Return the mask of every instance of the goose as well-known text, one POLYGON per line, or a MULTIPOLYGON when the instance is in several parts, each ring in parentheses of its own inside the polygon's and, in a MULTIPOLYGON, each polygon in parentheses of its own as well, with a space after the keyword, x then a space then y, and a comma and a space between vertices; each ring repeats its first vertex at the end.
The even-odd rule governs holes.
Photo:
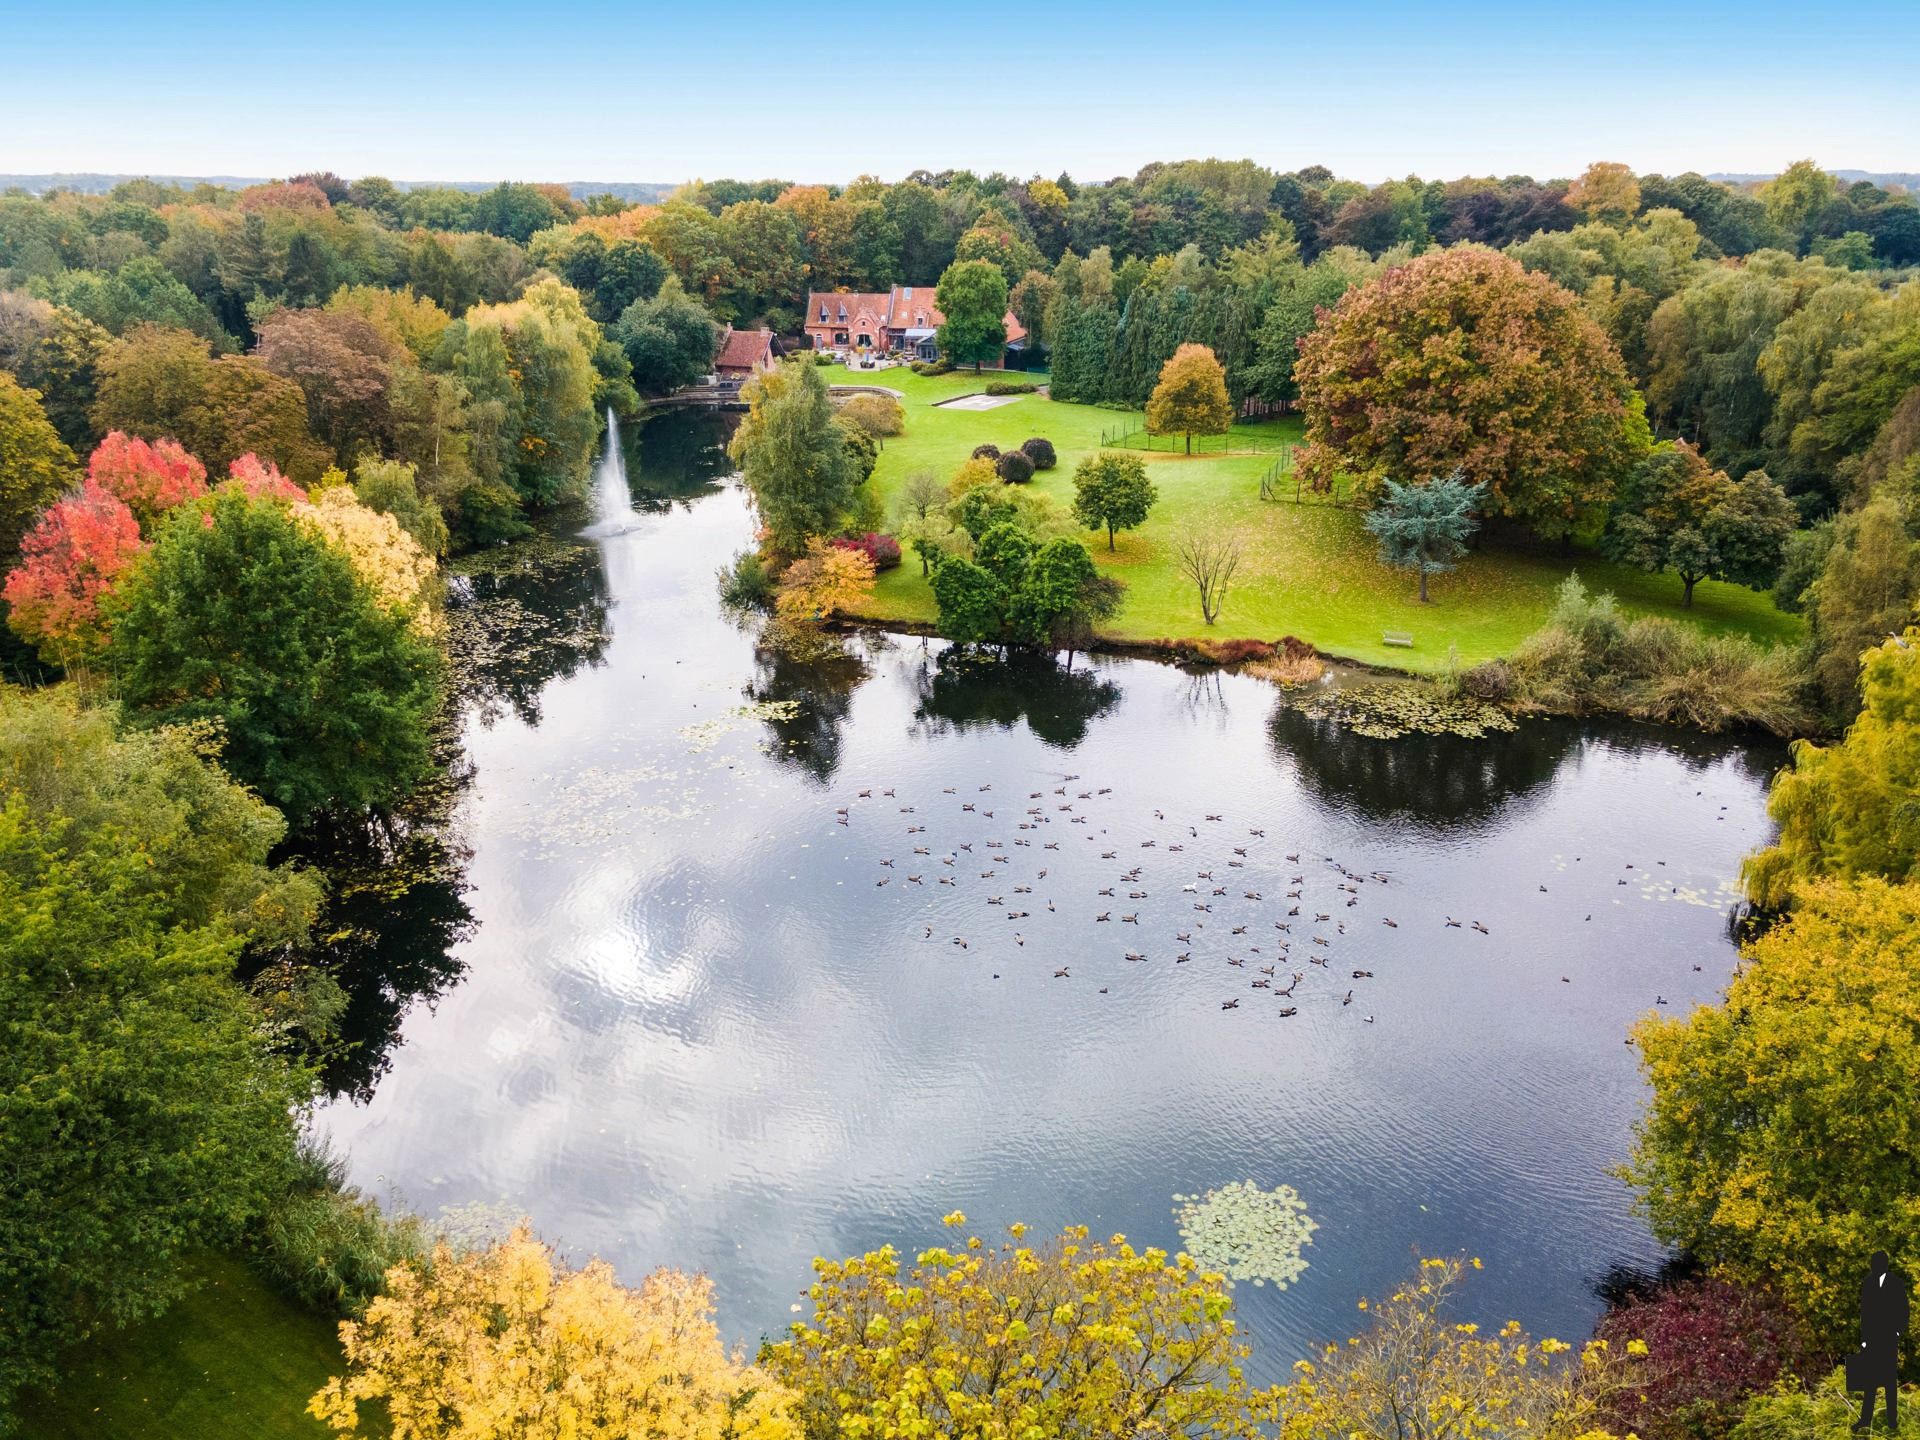
POLYGON ((1149 840, 1141 842, 1141 848, 1155 848, 1157 845, 1157 841, 1152 840, 1149 840))
POLYGON ((1211 913, 1211 905, 1207 903, 1195 903, 1193 907, 1196 911, 1211 913))
POLYGON ((1178 844, 1170 844, 1167 848, 1170 853, 1184 853, 1184 845, 1178 844))
POLYGON ((1355 969, 1352 973, 1352 978, 1373 978, 1373 971, 1364 969, 1355 969))
POLYGON ((1371 1013, 1362 1017, 1363 1023, 1371 1024, 1375 1022, 1375 1018, 1371 1013))
POLYGON ((927 827, 923 825, 915 825, 909 827, 907 833, 910 834, 924 833, 927 827))
POLYGON ((907 882, 915 885, 923 884, 923 878, 917 874, 911 874, 907 876, 907 882))
POLYGON ((1560 977, 1562 983, 1570 984, 1571 982, 1568 976, 1560 977))
POLYGON ((871 789, 863 789, 858 791, 858 798, 871 798, 873 793, 871 789))
POLYGON ((1070 978, 1069 970, 1066 966, 1055 970, 1053 978, 1070 978))
POLYGON ((956 886, 956 881, 950 877, 939 877, 937 884, 949 886, 956 886))
POLYGON ((964 802, 962 807, 963 813, 976 811, 976 806, 970 802, 964 802))
POLYGON ((1490 930, 1482 923, 1477 920, 1471 923, 1471 928, 1484 935, 1490 935, 1490 930))
POLYGON ((1233 852, 1236 856, 1243 857, 1247 857, 1248 851, 1245 847, 1233 847, 1233 852))
POLYGON ((1227 887, 1223 886, 1217 886, 1213 888, 1212 893, 1215 897, 1225 896, 1227 892, 1227 887))
POLYGON ((1655 1004, 1659 1006, 1665 1006, 1669 1003, 1664 996, 1660 996, 1656 996, 1655 1004))
POLYGON ((954 945, 964 949, 970 948, 967 941, 963 938, 957 936, 950 942, 954 945))
POLYGON ((1111 912, 1103 912, 1096 915, 1095 919, 1095 923, 1105 923, 1110 921, 1111 917, 1111 912))
POLYGON ((955 787, 945 787, 941 793, 951 795, 957 793, 955 787))
POLYGON ((954 866, 956 862, 956 856, 949 855, 941 858, 940 864, 950 867, 954 866))
POLYGON ((1390 918, 1383 917, 1383 924, 1390 928, 1398 928, 1397 922, 1390 918))
POLYGON ((1102 896, 1111 897, 1116 893, 1112 887, 1106 887, 1098 890, 1098 894, 1102 896))
POLYGON ((1543 884, 1538 885, 1538 893, 1548 893, 1548 888, 1543 884))
POLYGON ((1289 917, 1296 917, 1300 915, 1301 911, 1301 907, 1297 904, 1289 908, 1287 913, 1289 917))
POLYGON ((1276 921, 1273 926, 1276 930, 1290 934, 1290 925, 1284 922, 1276 921))
POLYGON ((1130 914, 1125 914, 1121 916, 1121 923, 1138 925, 1139 921, 1137 912, 1130 914))
POLYGON ((1309 956, 1309 963, 1323 967, 1328 967, 1330 963, 1328 957, 1316 956, 1309 956))
POLYGON ((879 862, 883 867, 892 868, 896 862, 891 858, 883 858, 879 862))
POLYGON ((1342 1003, 1343 1007, 1351 1004, 1353 996, 1353 992, 1350 988, 1343 998, 1342 1003))
POLYGON ((994 811, 989 809, 982 812, 983 817, 989 819, 994 818, 994 811))
POLYGON ((1221 1006, 1221 1010, 1229 1010, 1238 1008, 1239 1000, 1237 998, 1224 1001, 1221 1006))
POLYGON ((1231 928, 1231 934, 1238 936, 1246 934, 1248 929, 1247 925, 1242 925, 1231 928))
POLYGON ((1130 962, 1144 962, 1147 958, 1144 954, 1129 951, 1124 953, 1125 959, 1130 962))
POLYGON ((1258 828, 1250 828, 1248 834, 1253 837, 1264 838, 1266 833, 1264 829, 1258 828))
POLYGON ((1460 928, 1463 923, 1448 915, 1445 919, 1445 924, 1446 928, 1460 928))
POLYGON ((1148 892, 1141 890, 1129 890, 1129 898, 1134 899, 1147 898, 1148 892))
POLYGON ((990 792, 992 789, 992 785, 990 784, 984 784, 978 787, 980 793, 990 792))
POLYGON ((1031 886, 1015 886, 1013 893, 1017 894, 1029 894, 1033 891, 1031 886))
POLYGON ((1328 914, 1320 913, 1316 913, 1314 918, 1316 923, 1323 923, 1329 921, 1332 917, 1328 914))
POLYGON ((1105 787, 1099 789, 1097 793, 1103 796, 1108 795, 1112 793, 1112 787, 1105 787))
POLYGON ((1267 965, 1259 967, 1261 974, 1270 977, 1275 975, 1277 966, 1267 965))
POLYGON ((1300 857, 1298 853, 1291 853, 1285 857, 1289 862, 1298 863, 1300 857))
POLYGON ((916 806, 909 805, 904 807, 899 807, 899 813, 906 814, 912 814, 916 812, 916 806))
POLYGON ((849 812, 849 807, 838 807, 835 812, 837 816, 847 816, 849 812))
POLYGON ((886 788, 882 791, 883 797, 895 797, 895 788, 886 788))
POLYGON ((1111 860, 1116 858, 1117 852, 1112 851, 1101 852, 1100 858, 1103 860, 1111 860))
POLYGON ((1064 797, 1067 793, 1066 787, 1059 787, 1054 790, 1054 795, 1064 797))
POLYGON ((999 906, 1004 905, 1004 901, 1003 897, 997 896, 990 896, 986 902, 991 906, 999 906))
POLYGON ((1006 917, 1010 920, 1018 920, 1028 918, 1030 912, 1021 911, 1010 911, 1006 917))
POLYGON ((1203 880, 1211 882, 1215 878, 1212 870, 1196 872, 1196 879, 1203 880))
POLYGON ((1311 937, 1311 943, 1324 947, 1330 947, 1330 941, 1321 936, 1311 937))
POLYGON ((1093 792, 1077 792, 1077 798, 1081 800, 1093 798, 1093 792))
POLYGON ((914 854, 923 856, 930 855, 930 851, 929 847, 923 846, 916 846, 912 848, 914 854))
POLYGON ((1245 964, 1244 959, 1235 957, 1227 957, 1227 964, 1236 968, 1244 968, 1245 964))
POLYGON ((997 874, 997 870, 990 870, 979 873, 979 878, 983 879, 994 878, 997 874))
POLYGON ((1013 937, 1016 944, 1022 947, 1024 946, 1024 939, 1022 935, 1017 932, 1013 937))
POLYGON ((1223 817, 1218 814, 1205 814, 1204 819, 1209 822, 1217 822, 1221 821, 1223 817))
POLYGON ((1043 849, 1056 851, 1060 848, 1058 842, 1043 842, 1043 849))
POLYGON ((1183 944, 1191 942, 1191 932, 1176 932, 1176 940, 1183 944))
POLYGON ((1175 964, 1182 964, 1189 963, 1192 957, 1190 952, 1183 952, 1176 955, 1175 960, 1175 964))
POLYGON ((1283 1018, 1291 1017, 1297 1014, 1297 1007, 1290 1006, 1279 1008, 1278 1014, 1283 1018))
POLYGON ((1263 898, 1259 891, 1250 891, 1243 892, 1243 898, 1248 900, 1259 901, 1263 898))
POLYGON ((1048 870, 1045 866, 1038 870, 1037 875, 1037 879, 1045 879, 1048 874, 1048 870))
POLYGON ((888 884, 891 878, 892 877, 883 877, 876 881, 876 887, 882 887, 888 884))
POLYGON ((1270 980, 1265 979, 1257 979, 1251 982, 1250 988, 1270 990, 1272 988, 1270 980))
POLYGON ((1028 799, 1043 799, 1043 792, 1035 792, 1030 792, 1028 799))

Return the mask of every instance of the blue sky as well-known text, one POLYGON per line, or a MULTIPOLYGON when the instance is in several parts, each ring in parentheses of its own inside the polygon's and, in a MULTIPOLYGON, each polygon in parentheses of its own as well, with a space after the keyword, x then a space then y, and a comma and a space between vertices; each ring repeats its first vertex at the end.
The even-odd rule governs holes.
POLYGON ((1805 155, 1831 167, 1920 171, 1920 2, 1636 4, 1590 7, 1537 3, 1237 3, 1221 0, 842 5, 687 0, 678 4, 240 4, 225 0, 95 4, 0 0, 0 172, 79 171, 276 175, 312 168, 413 179, 677 180, 722 176, 833 180, 951 167, 1106 178, 1155 159, 1242 155, 1281 169, 1319 162, 1346 176, 1571 175, 1600 157, 1651 170, 1771 171, 1805 155))

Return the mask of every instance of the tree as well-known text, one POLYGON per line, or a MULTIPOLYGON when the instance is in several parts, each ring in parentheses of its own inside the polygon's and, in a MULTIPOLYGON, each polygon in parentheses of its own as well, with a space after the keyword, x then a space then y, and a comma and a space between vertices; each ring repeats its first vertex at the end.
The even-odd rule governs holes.
POLYGON ((1814 235, 1816 222, 1833 199, 1837 188, 1835 178, 1810 159, 1795 161, 1782 173, 1761 187, 1760 195, 1768 218, 1776 228, 1794 247, 1797 254, 1806 255, 1814 235))
POLYGON ((859 549, 832 544, 816 535, 809 540, 806 554, 789 565, 781 577, 775 600, 777 614, 791 622, 815 622, 856 610, 872 595, 876 572, 872 558, 859 549))
POLYGON ((1606 505, 1617 482, 1647 449, 1648 435, 1618 352, 1572 294, 1505 257, 1469 246, 1423 255, 1353 290, 1301 342, 1295 377, 1306 413, 1308 443, 1296 458, 1306 479, 1327 486, 1337 472, 1351 475, 1366 494, 1395 474, 1449 474, 1458 468, 1469 481, 1486 484, 1490 508, 1553 535, 1565 535, 1606 505))
POLYGON ((1099 576, 1087 547, 1077 540, 1059 536, 1040 545, 1026 562, 1023 582, 1013 598, 1009 619, 1016 635, 1024 643, 1052 648, 1081 649, 1091 641, 1095 623, 1116 613, 1125 592, 1120 582, 1099 576))
POLYGON ((362 504, 353 486, 341 483, 322 489, 311 503, 295 503, 291 513, 297 523, 347 557, 355 572, 385 610, 406 620, 418 634, 430 636, 440 632, 440 619, 434 607, 437 568, 433 558, 393 516, 362 504))
POLYGON ((89 414, 93 403, 99 360, 113 338, 107 331, 83 315, 18 292, 0 292, 0 371, 9 371, 22 387, 39 391, 46 415, 65 442, 76 452, 86 449, 96 437, 89 414))
POLYGON ((389 1434, 396 1440, 565 1440, 592 1435, 657 1437, 661 1440, 788 1440, 797 1433, 789 1414, 793 1398, 783 1386, 727 1350, 714 1323, 711 1284, 704 1276, 657 1270, 635 1290, 621 1287, 604 1261, 571 1271, 523 1227, 482 1253, 461 1255, 441 1246, 428 1266, 398 1266, 389 1272, 387 1293, 371 1301, 363 1321, 343 1323, 340 1336, 350 1371, 313 1396, 307 1410, 341 1436, 389 1434), (376 1413, 363 1418, 359 1407, 370 1404, 376 1413))
POLYGON ((106 648, 110 621, 101 608, 124 572, 145 549, 133 511, 91 478, 74 494, 49 507, 22 543, 20 564, 7 575, 4 591, 10 627, 49 663, 71 668, 97 660, 106 648))
POLYGON ((834 531, 852 503, 861 478, 829 403, 825 381, 804 354, 753 377, 741 391, 750 406, 729 444, 729 455, 738 463, 774 547, 790 556, 802 553, 809 538, 834 531))
POLYGON ((1791 917, 1752 942, 1721 1006, 1699 1006, 1685 1017, 1643 1019, 1632 1034, 1653 1092, 1626 1174, 1636 1187, 1655 1234, 1731 1279, 1776 1284, 1810 1322, 1822 1347, 1837 1352, 1854 1332, 1854 1282, 1863 1246, 1884 1247, 1908 1274, 1920 1260, 1920 1113, 1912 1104, 1920 1067, 1920 886, 1862 878, 1808 882, 1791 917), (1838 1163, 1856 1155, 1871 1163, 1838 1163))
POLYGON ((150 532, 168 512, 207 493, 205 466, 175 441, 163 439, 154 444, 118 431, 108 432, 88 459, 88 477, 124 503, 145 531, 150 532))
POLYGON ((395 358, 385 337, 366 317, 348 310, 282 308, 258 324, 256 354, 262 366, 298 385, 306 402, 307 417, 313 432, 344 460, 383 448, 391 433, 389 398, 395 358))
POLYGON ((651 298, 634 301, 620 316, 611 333, 632 365, 634 385, 645 394, 660 395, 697 382, 711 370, 720 333, 704 306, 687 295, 676 276, 669 278, 651 298))
POLYGON ((1897 882, 1920 881, 1920 817, 1911 799, 1920 789, 1920 642, 1920 635, 1912 630, 1870 649, 1861 659, 1863 709, 1839 743, 1823 747, 1804 740, 1794 745, 1792 766, 1776 777, 1767 808, 1780 831, 1774 845, 1748 858, 1742 872, 1747 893, 1757 905, 1778 910, 1794 903, 1801 886, 1824 877, 1880 877, 1897 882))
POLYGON ((1145 464, 1136 456, 1104 452, 1080 462, 1075 471, 1074 515, 1088 530, 1107 528, 1110 552, 1115 551, 1115 531, 1135 528, 1144 522, 1158 495, 1147 475, 1145 464))
MULTIPOLYGON (((1006 1244, 990 1248, 978 1241, 926 1250, 906 1273, 891 1247, 843 1261, 816 1260, 811 1315, 766 1352, 773 1374, 801 1392, 800 1419, 807 1434, 1045 1435, 1212 1437, 1218 1440, 1259 1435, 1264 1398, 1249 1389, 1241 1369, 1244 1354, 1223 1276, 1203 1272, 1189 1256, 1134 1248, 1121 1237, 1091 1242, 1084 1227, 1073 1227, 1045 1246, 1026 1244, 1026 1227, 1015 1225, 1006 1244)), ((954 1211, 947 1224, 964 1226, 966 1217, 954 1211)))
POLYGON ((1280 1433, 1298 1440, 1465 1440, 1474 1436, 1532 1435, 1562 1440, 1599 1435, 1596 1418, 1602 1405, 1625 1386, 1644 1347, 1631 1340, 1620 1354, 1602 1341, 1590 1341, 1576 1359, 1567 1343, 1549 1337, 1535 1341, 1512 1319, 1492 1333, 1458 1318, 1457 1295, 1469 1271, 1481 1268, 1478 1260, 1422 1258, 1416 1275, 1385 1298, 1359 1304, 1369 1318, 1363 1330, 1344 1344, 1328 1343, 1294 1367, 1296 1378, 1277 1393, 1280 1433))
POLYGON ((1601 161, 1592 163, 1567 191, 1566 204, 1584 213, 1592 221, 1624 226, 1633 219, 1640 209, 1641 187, 1631 167, 1621 163, 1601 161))
POLYGON ((1146 407, 1146 427, 1151 434, 1184 433, 1187 453, 1190 454, 1193 434, 1223 434, 1231 427, 1233 411, 1227 390, 1225 372, 1211 349, 1201 344, 1182 343, 1165 363, 1146 407))
POLYGON ((1416 485, 1387 480, 1382 499, 1365 517, 1366 528, 1379 541, 1384 564, 1418 571, 1420 603, 1428 603, 1428 573, 1449 570, 1467 548, 1467 542, 1477 528, 1476 509, 1484 494, 1484 486, 1469 483, 1457 473, 1416 485))
POLYGON ((1223 606, 1230 584, 1242 557, 1241 545, 1237 537, 1214 528, 1193 525, 1176 538, 1175 548, 1181 574, 1196 586, 1205 625, 1213 625, 1223 606))
POLYGON ((523 499, 535 506, 546 506, 583 492, 600 432, 600 419, 594 403, 597 385, 594 356, 600 340, 599 328, 586 313, 577 292, 551 277, 530 285, 516 302, 475 307, 466 317, 470 341, 494 330, 504 342, 517 404, 512 409, 519 433, 506 432, 513 459, 510 481, 523 499))
POLYGON ((0 1411, 22 1383, 53 1378, 63 1349, 92 1329, 158 1314, 181 1289, 181 1253, 230 1242, 284 1185, 298 1107, 310 1094, 307 1077, 268 1051, 256 1008, 232 977, 252 916, 270 917, 291 903, 311 913, 312 885, 289 892, 264 865, 283 828, 275 814, 200 758, 201 743, 179 733, 116 740, 105 718, 76 711, 65 696, 12 692, 0 708, 0 1016, 0 1144, 9 1177, 0 1190, 0 1299, 10 1343, 0 1349, 0 1411))
POLYGON ((942 513, 947 497, 946 489, 932 471, 918 470, 909 474, 898 495, 896 505, 895 531, 912 545, 922 562, 923 577, 931 573, 932 547, 939 543, 940 537, 950 529, 942 513))
POLYGON ((450 537, 442 508, 435 496, 423 493, 415 465, 395 460, 364 459, 356 466, 354 488, 360 502, 372 509, 392 516, 428 556, 439 557, 446 553, 450 537))
POLYGON ((345 556, 301 527, 284 506, 229 493, 216 496, 201 513, 181 513, 166 529, 125 595, 110 650, 123 699, 149 724, 215 720, 225 727, 223 760, 231 772, 298 819, 325 808, 353 808, 386 802, 408 790, 429 763, 428 727, 436 710, 440 664, 436 649, 412 631, 407 618, 384 609, 345 556))
POLYGON ((1898 633, 1912 618, 1916 595, 1920 595, 1920 547, 1910 538, 1903 506, 1893 494, 1882 494, 1836 522, 1832 542, 1807 597, 1814 642, 1814 675, 1830 711, 1842 719, 1851 718, 1860 705, 1862 654, 1888 635, 1898 633))
POLYGON ((839 413, 842 418, 876 439, 901 435, 904 428, 904 411, 900 401, 891 396, 875 393, 861 393, 850 397, 840 408, 839 413))
POLYGON ((1753 471, 1737 483, 1713 468, 1697 450, 1682 440, 1658 445, 1629 475, 1616 497, 1602 547, 1608 557, 1651 571, 1673 570, 1683 583, 1683 607, 1691 606, 1696 583, 1709 577, 1761 589, 1770 585, 1777 574, 1788 537, 1797 529, 1798 515, 1791 502, 1764 471, 1753 471))
POLYGON ((39 392, 21 387, 12 376, 0 371, 0 564, 8 563, 18 554, 22 536, 40 513, 76 476, 76 458, 41 410, 39 392))
POLYGON ((935 302, 943 317, 937 337, 941 351, 956 363, 972 363, 977 374, 984 359, 998 359, 1007 340, 1004 320, 1007 313, 1008 295, 1007 279, 998 266, 984 259, 958 260, 943 273, 935 292, 935 302))

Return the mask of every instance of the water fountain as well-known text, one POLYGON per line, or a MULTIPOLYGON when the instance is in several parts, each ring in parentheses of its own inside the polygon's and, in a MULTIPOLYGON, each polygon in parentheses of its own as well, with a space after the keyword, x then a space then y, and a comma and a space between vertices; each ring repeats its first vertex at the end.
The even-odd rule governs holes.
POLYGON ((595 520, 588 534, 603 537, 617 535, 634 527, 640 518, 632 506, 617 417, 609 406, 607 413, 607 430, 604 450, 594 470, 593 497, 595 520))

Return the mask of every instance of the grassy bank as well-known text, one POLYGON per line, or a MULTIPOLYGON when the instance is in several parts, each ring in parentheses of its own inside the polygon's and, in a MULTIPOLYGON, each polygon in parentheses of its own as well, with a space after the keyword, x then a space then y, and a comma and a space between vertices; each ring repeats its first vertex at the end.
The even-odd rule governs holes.
POLYGON ((62 1383, 53 1392, 29 1396, 23 1405, 21 1435, 29 1440, 179 1440, 183 1437, 241 1440, 319 1440, 330 1432, 303 1412, 307 1399, 343 1366, 334 1323, 281 1297, 236 1258, 209 1255, 192 1263, 196 1289, 157 1320, 95 1338, 67 1356, 62 1383))
MULTIPOLYGON (((1626 612, 1681 617, 1712 633, 1736 632, 1768 643, 1799 638, 1801 621, 1774 608, 1769 597, 1737 586, 1703 581, 1691 610, 1682 610, 1679 580, 1618 566, 1588 554, 1574 557, 1489 544, 1432 584, 1433 604, 1419 605, 1412 576, 1383 567, 1357 513, 1319 505, 1260 501, 1257 486, 1271 456, 1196 457, 1144 455, 1161 499, 1146 527, 1121 537, 1111 556, 1102 537, 1087 536, 1099 563, 1129 585, 1125 606, 1105 632, 1122 641, 1207 634, 1223 638, 1298 635, 1328 653, 1407 669, 1437 671, 1454 645, 1463 664, 1505 655, 1549 616, 1560 581, 1575 568, 1592 589, 1615 592, 1626 612), (1203 626, 1192 587, 1179 573, 1172 542, 1182 525, 1200 519, 1242 537, 1245 555, 1224 612, 1212 631, 1203 626), (1412 633, 1414 649, 1385 646, 1380 637, 1386 629, 1412 633)), ((1036 476, 1032 486, 1064 508, 1071 504, 1073 466, 1097 449, 1102 431, 1140 423, 1138 415, 1023 395, 989 411, 941 409, 937 401, 979 392, 996 375, 920 377, 903 368, 864 373, 835 367, 825 372, 830 384, 881 384, 903 393, 907 432, 886 442, 874 479, 889 508, 907 474, 929 468, 944 480, 983 441, 1009 448, 1036 434, 1051 439, 1060 454, 1059 468, 1036 476)), ((868 619, 929 622, 936 617, 931 593, 912 559, 880 579, 868 619)), ((1249 441, 1298 434, 1297 419, 1246 427, 1249 441)))

